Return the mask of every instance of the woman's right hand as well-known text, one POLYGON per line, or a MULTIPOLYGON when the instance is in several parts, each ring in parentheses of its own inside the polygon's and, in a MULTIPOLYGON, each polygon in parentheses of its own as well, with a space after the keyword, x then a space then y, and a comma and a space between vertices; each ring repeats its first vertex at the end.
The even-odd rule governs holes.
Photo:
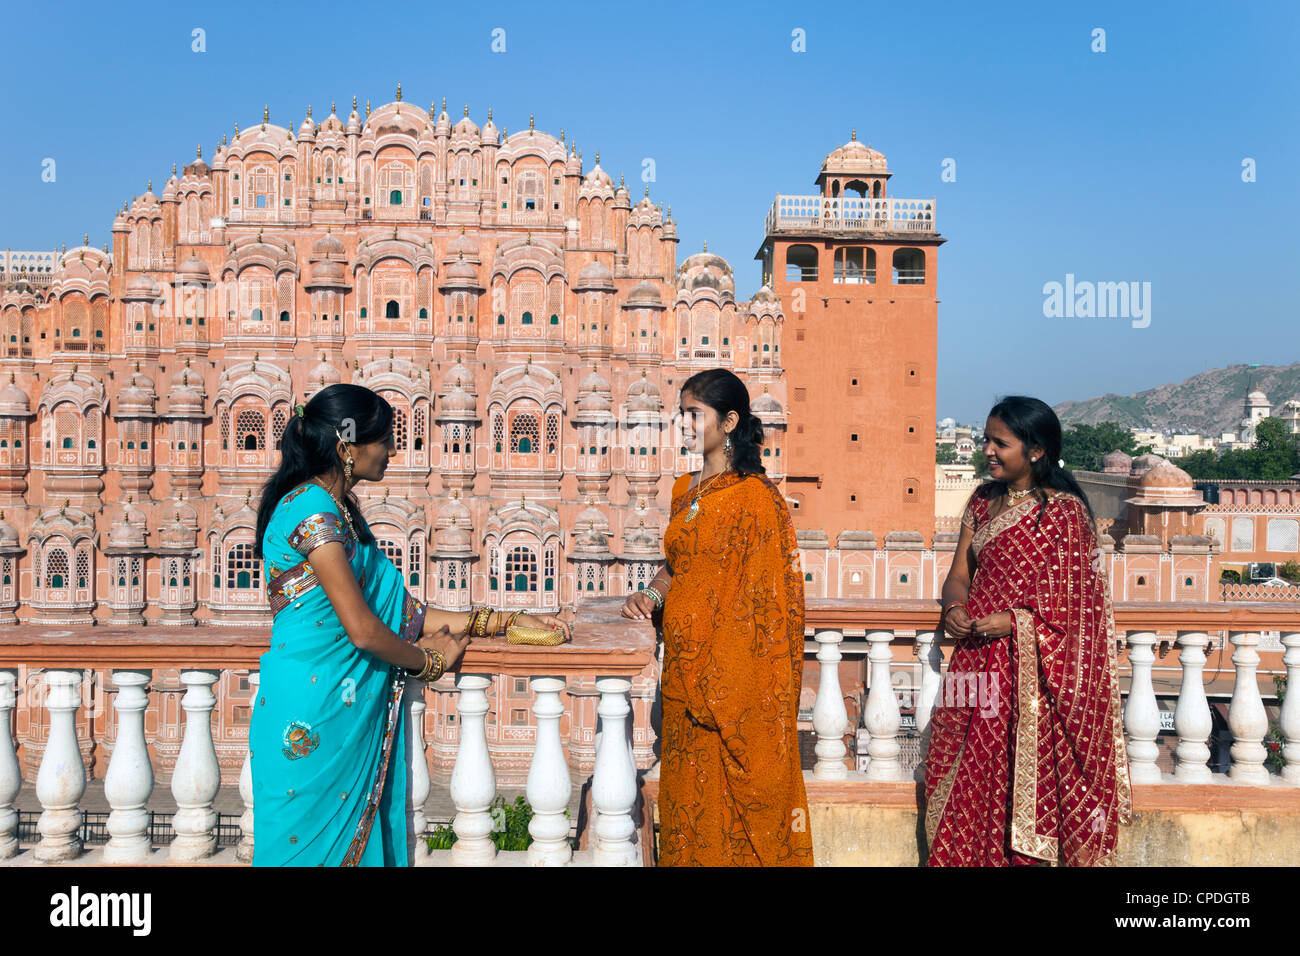
POLYGON ((445 661, 445 670, 450 671, 456 666, 472 639, 469 635, 458 638, 453 636, 449 628, 445 625, 439 627, 434 633, 417 641, 417 646, 422 649, 440 652, 445 661))
POLYGON ((971 619, 964 606, 953 605, 945 615, 943 622, 943 629, 948 636, 954 638, 968 638, 972 636, 971 619))
POLYGON ((643 590, 639 590, 628 597, 623 606, 621 612, 624 617, 636 620, 649 620, 654 612, 656 605, 652 598, 643 590))

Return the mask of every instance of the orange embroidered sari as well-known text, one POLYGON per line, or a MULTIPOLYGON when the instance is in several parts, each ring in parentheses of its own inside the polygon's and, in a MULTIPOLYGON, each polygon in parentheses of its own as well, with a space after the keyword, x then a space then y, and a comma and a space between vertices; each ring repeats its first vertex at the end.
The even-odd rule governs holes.
POLYGON ((726 473, 711 481, 700 498, 698 513, 691 518, 690 475, 681 476, 673 486, 672 514, 663 542, 673 576, 663 611, 664 651, 661 752, 659 865, 813 865, 812 846, 796 726, 804 644, 804 589, 795 533, 785 502, 773 484, 763 476, 726 473))

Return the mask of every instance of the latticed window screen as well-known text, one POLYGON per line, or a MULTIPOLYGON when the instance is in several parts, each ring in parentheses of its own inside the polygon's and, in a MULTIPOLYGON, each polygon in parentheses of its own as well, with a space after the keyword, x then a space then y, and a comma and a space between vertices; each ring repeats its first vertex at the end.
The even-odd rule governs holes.
POLYGON ((0 559, 0 584, 9 585, 13 584, 13 559, 9 558, 0 559))
POLYGON ((100 422, 101 422, 99 410, 92 408, 85 413, 85 437, 89 447, 98 447, 100 443, 100 422))
POLYGON ((493 438, 495 449, 498 453, 502 451, 504 439, 504 429, 502 417, 499 414, 493 417, 493 438))
POLYGON ((405 450, 407 446, 407 419, 406 412, 403 408, 394 406, 394 417, 392 425, 396 450, 401 451, 405 450))
POLYGON ((75 300, 66 303, 64 307, 65 325, 64 335, 74 338, 84 338, 86 334, 86 309, 84 303, 75 300))
POLYGON ((1298 532, 1300 532, 1300 524, 1294 519, 1277 518, 1268 520, 1267 529, 1267 551, 1294 552, 1298 550, 1298 532))
POLYGON ((122 587, 127 587, 127 578, 126 578, 128 562, 126 558, 120 558, 116 561, 117 575, 117 586, 122 587))
POLYGON ((261 412, 253 409, 245 409, 237 412, 235 429, 236 433, 237 447, 242 450, 263 450, 264 446, 265 420, 261 412))
POLYGON ((58 411, 55 416, 55 423, 56 427, 55 438, 56 448, 73 448, 77 447, 79 432, 79 415, 68 406, 64 405, 62 410, 58 411))
POLYGON ((489 548, 489 558, 488 567, 490 578, 490 589, 495 591, 498 587, 499 559, 499 553, 497 547, 494 545, 489 548))
POLYGON ((273 433, 275 437, 275 448, 280 448, 286 421, 286 415, 283 407, 277 406, 273 415, 273 433))
POLYGON ((545 551, 544 556, 544 590, 550 592, 554 590, 555 570, 556 561, 555 554, 555 550, 553 546, 548 546, 545 551))
POLYGON ((539 304, 540 300, 539 289, 535 284, 530 283, 519 286, 514 292, 513 301, 515 319, 521 317, 524 312, 530 312, 536 315, 540 310, 539 304))
POLYGON ((178 587, 179 562, 176 558, 168 561, 167 576, 167 585, 170 587, 178 587))
POLYGON ((131 560, 131 586, 138 586, 140 583, 141 569, 141 559, 134 556, 131 560))
POLYGON ((242 543, 230 548, 227 553, 226 585, 228 589, 256 589, 261 587, 260 577, 261 561, 254 556, 252 544, 242 543))
POLYGON ((559 420, 557 415, 552 414, 547 417, 546 437, 548 453, 554 453, 558 447, 559 435, 559 420))
POLYGON ((230 429, 230 420, 229 411, 227 407, 223 405, 220 409, 219 414, 219 423, 222 449, 226 451, 229 447, 230 429))
POLYGON ((643 589, 647 586, 650 577, 649 572, 649 565, 643 562, 636 562, 628 566, 628 589, 629 593, 643 589))
POLYGON ((466 295, 463 293, 457 293, 454 297, 454 309, 456 321, 464 321, 466 314, 466 295))
POLYGON ((505 578, 506 592, 534 592, 538 591, 536 554, 531 548, 520 546, 511 549, 506 556, 505 578))
POLYGON ((69 564, 67 551, 57 547, 48 550, 45 559, 45 588, 62 588, 68 586, 69 564))
POLYGON ((294 280, 291 275, 286 274, 279 277, 277 281, 277 313, 276 317, 278 320, 280 312, 288 312, 292 318, 294 306, 294 280))
POLYGON ((250 206, 257 207, 256 196, 266 196, 266 205, 269 207, 273 201, 272 188, 272 173, 267 167, 257 167, 248 177, 250 197, 248 201, 250 206))
POLYGON ((536 452, 539 438, 538 422, 535 417, 529 414, 519 414, 511 421, 510 436, 510 447, 512 452, 519 453, 536 452))
POLYGON ((413 449, 422 451, 425 447, 425 429, 426 409, 424 403, 420 403, 415 406, 413 417, 413 449))
POLYGON ((1231 550, 1236 551, 1251 551, 1254 547, 1254 519, 1247 517, 1238 517, 1233 519, 1232 526, 1232 541, 1231 550))
POLYGON ((84 550, 78 550, 76 553, 76 586, 79 588, 85 588, 89 587, 89 566, 90 562, 88 552, 84 550))

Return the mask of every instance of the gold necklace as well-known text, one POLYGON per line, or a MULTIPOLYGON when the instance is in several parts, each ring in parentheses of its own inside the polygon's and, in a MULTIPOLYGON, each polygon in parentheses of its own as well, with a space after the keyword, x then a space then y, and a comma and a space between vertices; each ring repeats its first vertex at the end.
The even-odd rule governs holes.
POLYGON ((1032 493, 1034 489, 1033 487, 1023 490, 1016 490, 1007 485, 1006 494, 1009 500, 1009 506, 1013 506, 1021 500, 1032 493))
POLYGON ((697 485, 694 497, 684 520, 688 522, 692 521, 698 514, 699 510, 699 499, 705 487, 710 484, 728 470, 724 469, 708 479, 708 481, 697 485))
POLYGON ((316 483, 326 491, 334 501, 344 519, 353 538, 359 543, 359 536, 355 528, 349 511, 335 495, 331 489, 323 484, 319 480, 314 478, 312 482, 316 483))

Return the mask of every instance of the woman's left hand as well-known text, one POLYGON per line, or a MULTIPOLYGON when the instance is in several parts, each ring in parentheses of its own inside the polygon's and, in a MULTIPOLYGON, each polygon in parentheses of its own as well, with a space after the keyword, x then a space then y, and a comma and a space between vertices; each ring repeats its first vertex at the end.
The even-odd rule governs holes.
POLYGON ((1012 615, 1009 611, 987 615, 974 622, 971 626, 971 637, 976 638, 999 638, 1009 636, 1012 630, 1012 615))
POLYGON ((572 622, 576 617, 576 613, 571 609, 566 608, 554 615, 548 615, 536 616, 528 614, 522 614, 517 618, 515 623, 525 626, 551 630, 559 629, 563 631, 566 641, 572 641, 572 622))

